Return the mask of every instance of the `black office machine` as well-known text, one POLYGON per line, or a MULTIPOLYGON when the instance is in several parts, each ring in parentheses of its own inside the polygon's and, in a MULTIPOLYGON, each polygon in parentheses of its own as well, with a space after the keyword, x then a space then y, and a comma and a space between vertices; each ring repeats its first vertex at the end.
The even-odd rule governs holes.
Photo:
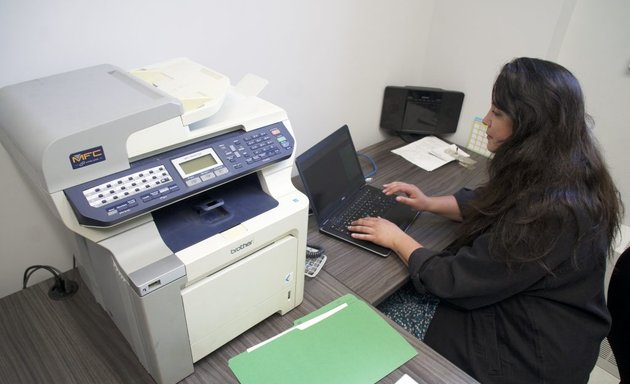
POLYGON ((413 137, 427 135, 440 135, 452 133, 456 131, 465 93, 435 88, 408 86, 386 86, 384 93, 380 124, 381 128, 402 136, 407 135, 413 137))

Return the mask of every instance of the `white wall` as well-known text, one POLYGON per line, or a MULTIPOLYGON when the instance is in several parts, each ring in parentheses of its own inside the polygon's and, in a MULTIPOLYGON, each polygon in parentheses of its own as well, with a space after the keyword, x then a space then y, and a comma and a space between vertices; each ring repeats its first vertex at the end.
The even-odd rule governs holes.
MULTIPOLYGON (((488 108, 492 83, 502 64, 516 56, 535 56, 561 61, 582 80, 590 107, 598 123, 597 133, 622 193, 628 197, 629 183, 620 147, 627 141, 627 100, 619 97, 627 94, 628 32, 621 17, 629 14, 627 0, 506 0, 401 0, 385 1, 339 0, 301 1, 281 0, 183 1, 137 0, 82 1, 78 0, 0 0, 0 86, 101 63, 109 63, 130 69, 183 55, 225 74, 235 83, 247 72, 254 73, 271 81, 261 96, 287 110, 298 139, 299 153, 343 124, 349 124, 358 149, 382 139, 378 126, 384 85, 425 85, 465 91, 466 97, 457 133, 450 139, 465 145, 473 117, 483 116, 488 108), (581 41, 590 40, 589 50, 597 51, 586 55, 581 41), (601 76, 603 66, 607 68, 606 76, 601 76), (611 51, 603 51, 607 43, 611 51)), ((0 203, 0 297, 20 289, 23 270, 32 264, 49 264, 65 270, 71 267, 71 248, 64 231, 20 177, 4 148, 0 148, 0 170, 4 189, 0 203)), ((43 272, 31 281, 49 277, 43 272)))

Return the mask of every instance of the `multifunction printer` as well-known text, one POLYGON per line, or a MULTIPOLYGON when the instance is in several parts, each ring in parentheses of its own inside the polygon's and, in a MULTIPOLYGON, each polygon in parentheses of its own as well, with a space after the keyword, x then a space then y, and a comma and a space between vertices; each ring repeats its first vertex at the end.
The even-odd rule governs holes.
POLYGON ((193 372, 194 363, 273 313, 285 314, 303 300, 308 201, 290 182, 296 142, 286 111, 258 97, 266 81, 250 74, 234 86, 226 76, 187 59, 177 59, 128 71, 109 64, 98 65, 0 88, 0 140, 21 172, 72 235, 81 278, 129 342, 141 363, 158 383, 175 383, 193 372))

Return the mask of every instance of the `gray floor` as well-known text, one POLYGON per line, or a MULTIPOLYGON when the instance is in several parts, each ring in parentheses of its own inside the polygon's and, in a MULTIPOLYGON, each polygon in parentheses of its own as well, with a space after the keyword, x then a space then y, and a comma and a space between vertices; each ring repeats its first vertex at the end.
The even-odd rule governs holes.
MULTIPOLYGON (((109 317, 95 301, 90 292, 83 285, 71 299, 56 301, 47 298, 48 289, 53 283, 49 280, 30 287, 0 300, 0 383, 155 383, 140 364, 133 352, 109 317)), ((76 272, 69 272, 69 276, 83 284, 76 272)))

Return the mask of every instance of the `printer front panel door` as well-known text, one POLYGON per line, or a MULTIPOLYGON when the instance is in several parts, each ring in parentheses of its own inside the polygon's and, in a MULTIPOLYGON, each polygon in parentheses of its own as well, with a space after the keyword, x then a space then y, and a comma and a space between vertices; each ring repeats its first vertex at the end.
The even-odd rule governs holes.
POLYGON ((298 240, 294 237, 289 235, 281 239, 212 275, 182 290, 183 301, 193 357, 193 361, 197 361, 275 312, 285 312, 291 310, 295 304, 294 298, 296 287, 297 273, 303 272, 297 270, 297 258, 298 240))

